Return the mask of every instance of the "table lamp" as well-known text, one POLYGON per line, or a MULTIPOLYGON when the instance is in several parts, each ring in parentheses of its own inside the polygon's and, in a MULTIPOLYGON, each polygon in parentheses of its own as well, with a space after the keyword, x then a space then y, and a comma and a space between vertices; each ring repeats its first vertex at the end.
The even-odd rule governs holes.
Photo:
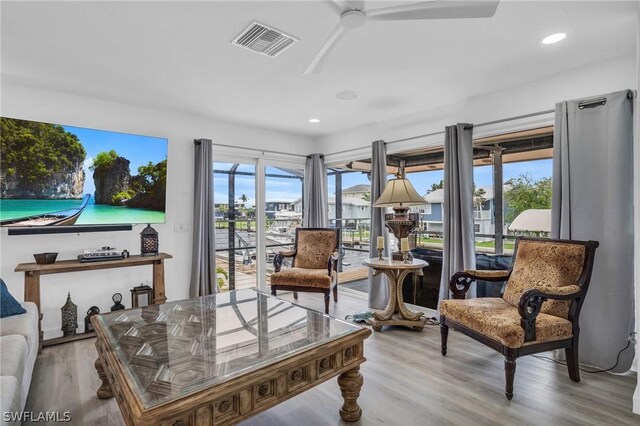
POLYGON ((410 206, 427 204, 424 198, 419 195, 409 180, 404 175, 404 170, 401 168, 395 178, 388 181, 386 186, 383 192, 375 202, 373 207, 393 207, 394 213, 385 215, 386 220, 385 225, 388 230, 393 233, 397 240, 398 248, 391 255, 393 260, 403 260, 403 255, 400 249, 401 239, 408 237, 411 232, 417 228, 419 221, 419 217, 418 213, 408 213, 410 206))

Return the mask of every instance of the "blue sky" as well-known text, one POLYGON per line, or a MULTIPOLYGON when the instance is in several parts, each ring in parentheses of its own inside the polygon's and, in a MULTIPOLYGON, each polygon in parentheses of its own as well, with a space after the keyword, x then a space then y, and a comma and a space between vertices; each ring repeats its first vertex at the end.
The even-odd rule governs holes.
POLYGON ((88 169, 97 154, 103 151, 115 150, 120 156, 124 157, 130 161, 130 171, 132 175, 136 175, 139 166, 148 164, 149 160, 155 164, 167 158, 167 139, 136 135, 69 126, 62 126, 66 131, 76 135, 84 147, 87 153, 83 168, 85 172, 85 176, 84 193, 89 193, 93 195, 95 191, 95 186, 92 177, 94 173, 88 169))
MULTIPOLYGON (((552 159, 503 164, 503 176, 505 181, 527 173, 535 180, 552 176, 552 159)), ((300 181, 291 179, 266 178, 266 201, 293 201, 301 197, 302 189, 300 181)), ((433 183, 438 183, 443 177, 443 171, 428 171, 408 174, 409 179, 420 194, 425 194, 433 183)), ((252 206, 255 200, 255 176, 236 176, 236 201, 241 194, 246 194, 249 199, 248 204, 252 206)), ((214 197, 216 203, 228 203, 228 179, 226 174, 216 174, 214 178, 214 197)), ((474 168, 474 181, 477 187, 492 186, 492 166, 480 166, 474 168)), ((359 184, 370 184, 366 174, 360 173, 347 173, 342 176, 343 188, 359 184)), ((335 196, 335 176, 328 176, 328 182, 329 196, 335 196)), ((251 165, 240 165, 237 171, 255 172, 255 167, 251 165)), ((214 169, 229 170, 231 164, 225 163, 215 163, 214 169)), ((268 166, 267 173, 285 173, 279 170, 268 166)))
MULTIPOLYGON (((302 196, 302 185, 301 180, 296 179, 267 177, 265 183, 267 201, 294 201, 302 196)), ((255 176, 250 176, 236 175, 235 179, 236 189, 236 202, 243 193, 249 198, 248 205, 253 206, 255 202, 255 176)), ((214 175, 214 199, 216 203, 228 203, 228 175, 220 173, 214 175)), ((236 171, 241 172, 255 173, 255 166, 245 164, 241 164, 236 171)), ((282 170, 267 166, 266 173, 293 176, 282 170)), ((214 165, 214 170, 229 170, 232 164, 215 162, 214 165)))

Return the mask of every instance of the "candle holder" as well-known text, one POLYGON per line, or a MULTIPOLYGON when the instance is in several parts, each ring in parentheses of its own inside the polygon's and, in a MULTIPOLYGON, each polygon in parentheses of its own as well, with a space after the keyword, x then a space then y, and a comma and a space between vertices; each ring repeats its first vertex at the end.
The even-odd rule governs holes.
POLYGON ((383 253, 384 249, 383 248, 379 248, 377 249, 378 253, 378 259, 380 260, 384 260, 383 257, 383 253))
POLYGON ((402 252, 403 258, 403 263, 407 264, 410 263, 408 255, 409 252, 408 251, 404 251, 402 252))

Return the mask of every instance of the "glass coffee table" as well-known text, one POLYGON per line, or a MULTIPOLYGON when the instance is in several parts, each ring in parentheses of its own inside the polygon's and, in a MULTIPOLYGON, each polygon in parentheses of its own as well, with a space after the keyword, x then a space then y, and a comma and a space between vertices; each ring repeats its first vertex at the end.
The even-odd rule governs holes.
POLYGON ((208 425, 235 424, 336 376, 344 402, 339 414, 345 421, 357 421, 362 413, 357 401, 363 381, 358 367, 364 362, 363 343, 372 331, 252 290, 241 290, 198 298, 113 312, 91 318, 97 334, 96 348, 99 356, 95 365, 102 383, 96 394, 101 398, 116 398, 125 422, 132 425, 208 425))

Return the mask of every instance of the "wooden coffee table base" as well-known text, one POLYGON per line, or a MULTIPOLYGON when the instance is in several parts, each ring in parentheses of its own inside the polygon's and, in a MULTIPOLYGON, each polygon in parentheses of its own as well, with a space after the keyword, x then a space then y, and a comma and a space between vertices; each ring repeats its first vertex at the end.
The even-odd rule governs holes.
POLYGON ((102 382, 100 387, 96 392, 98 399, 105 399, 112 398, 114 395, 112 390, 109 384, 108 379, 101 361, 99 357, 95 362, 94 365, 97 371, 99 377, 102 382))
POLYGON ((362 411, 357 402, 363 382, 363 378, 359 371, 359 367, 356 367, 343 373, 338 378, 338 384, 340 388, 344 403, 339 412, 342 419, 350 422, 354 422, 360 419, 362 411))
POLYGON ((109 347, 103 345, 100 330, 96 347, 100 356, 94 364, 102 383, 97 392, 98 398, 105 399, 115 396, 127 425, 172 425, 195 426, 236 424, 336 376, 344 402, 339 412, 341 418, 349 423, 361 419, 362 410, 357 402, 363 382, 363 377, 359 371, 361 362, 367 361, 363 353, 363 340, 372 332, 363 328, 363 332, 337 340, 309 351, 291 357, 271 366, 256 370, 232 380, 179 398, 174 401, 146 409, 132 390, 130 384, 109 347))

